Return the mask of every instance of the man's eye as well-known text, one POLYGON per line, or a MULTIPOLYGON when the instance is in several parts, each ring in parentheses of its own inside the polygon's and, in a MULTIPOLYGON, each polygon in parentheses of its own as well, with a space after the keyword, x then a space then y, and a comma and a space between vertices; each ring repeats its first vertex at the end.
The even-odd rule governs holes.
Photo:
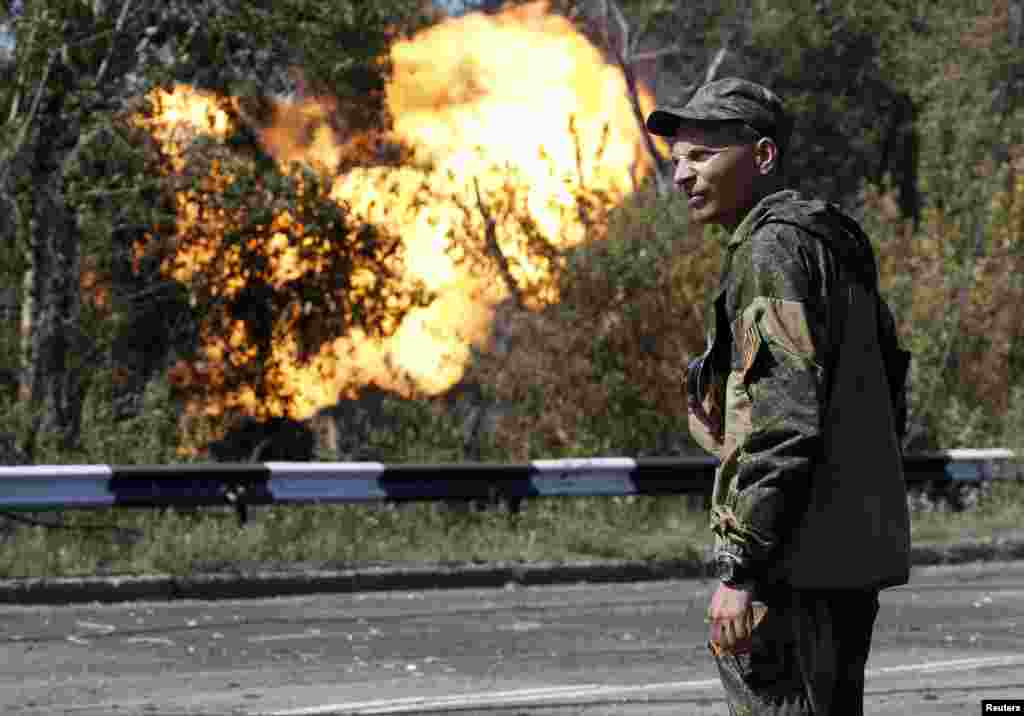
POLYGON ((701 150, 692 152, 683 157, 677 156, 673 156, 671 160, 674 166, 678 166, 680 162, 699 163, 710 160, 715 154, 715 152, 711 150, 701 150))

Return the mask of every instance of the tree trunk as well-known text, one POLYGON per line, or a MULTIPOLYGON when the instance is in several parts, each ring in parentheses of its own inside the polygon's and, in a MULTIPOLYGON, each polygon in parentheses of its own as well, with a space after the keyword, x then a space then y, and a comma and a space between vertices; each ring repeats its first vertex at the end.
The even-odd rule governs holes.
POLYGON ((81 415, 81 397, 78 390, 79 377, 71 373, 70 354, 74 346, 80 318, 80 294, 79 287, 80 259, 77 223, 65 203, 59 185, 59 175, 42 177, 36 193, 31 224, 31 243, 32 268, 28 315, 30 355, 23 367, 29 400, 40 410, 37 431, 59 435, 61 449, 68 450, 77 446, 80 433, 81 415))
POLYGON ((26 444, 31 456, 40 435, 56 436, 61 450, 77 448, 80 431, 81 396, 77 394, 78 376, 72 374, 71 352, 78 342, 80 311, 80 245, 77 219, 65 201, 62 172, 64 162, 77 143, 78 132, 74 122, 67 122, 64 110, 65 92, 72 83, 66 68, 57 66, 54 78, 55 89, 47 91, 39 116, 24 149, 29 157, 32 192, 29 203, 26 244, 30 267, 26 279, 22 325, 23 356, 21 390, 23 396, 37 412, 26 444))
POLYGON ((31 376, 27 368, 33 363, 32 344, 32 337, 34 333, 35 293, 35 277, 36 273, 32 265, 32 257, 29 253, 30 266, 25 272, 23 279, 23 286, 20 310, 21 314, 19 330, 20 334, 20 364, 21 368, 19 381, 18 396, 20 401, 31 401, 32 391, 30 381, 31 376))

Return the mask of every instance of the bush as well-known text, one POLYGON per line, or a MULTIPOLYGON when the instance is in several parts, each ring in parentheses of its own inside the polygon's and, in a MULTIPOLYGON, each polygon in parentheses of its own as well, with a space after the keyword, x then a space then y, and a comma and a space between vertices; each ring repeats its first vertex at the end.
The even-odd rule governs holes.
POLYGON ((703 349, 703 307, 718 278, 720 242, 688 229, 683 205, 674 198, 660 198, 647 186, 609 214, 606 232, 568 252, 558 281, 560 302, 536 312, 517 312, 507 316, 511 345, 508 354, 482 356, 474 370, 492 387, 498 399, 518 409, 501 420, 495 439, 500 449, 514 461, 540 457, 673 455, 698 451, 687 433, 683 383, 689 358, 703 349))
MULTIPOLYGON (((885 208, 893 201, 883 188, 865 192, 865 225, 875 242, 880 261, 881 289, 893 307, 903 341, 914 353, 911 373, 908 450, 966 447, 1019 446, 1023 426, 1020 383, 1024 375, 1024 317, 1018 309, 1024 299, 1024 252, 1024 177, 1004 183, 1008 189, 994 192, 987 206, 980 207, 977 228, 954 217, 950 212, 930 205, 917 228, 885 208)), ((1024 156, 1024 146, 1016 146, 1012 153, 1024 156)))

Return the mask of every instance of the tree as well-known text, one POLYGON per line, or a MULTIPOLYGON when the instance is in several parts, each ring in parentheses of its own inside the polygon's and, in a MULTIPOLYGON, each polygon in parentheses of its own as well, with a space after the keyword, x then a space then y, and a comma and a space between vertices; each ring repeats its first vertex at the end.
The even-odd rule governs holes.
MULTIPOLYGON (((84 259, 107 266, 127 258, 112 251, 112 242, 125 244, 125 232, 139 235, 168 218, 160 212, 160 189, 145 172, 144 148, 130 143, 131 128, 124 122, 126 114, 140 109, 137 100, 155 87, 183 80, 222 91, 253 77, 268 78, 271 92, 286 87, 289 62, 301 58, 312 82, 342 97, 367 99, 363 123, 380 117, 379 91, 387 68, 380 62, 390 37, 412 31, 424 18, 422 2, 395 0, 377 3, 290 0, 285 2, 108 0, 69 2, 38 0, 7 10, 14 48, 2 69, 8 81, 0 90, 0 121, 3 125, 0 153, 0 205, 8 226, 14 226, 15 259, 7 270, 24 272, 22 303, 24 348, 20 360, 22 397, 38 411, 28 439, 44 434, 57 435, 63 449, 73 449, 79 440, 82 397, 92 375, 111 365, 110 336, 85 331, 81 285, 84 259), (114 166, 104 152, 113 146, 121 164, 114 166)), ((132 296, 114 296, 113 322, 132 296)))
POLYGON ((78 440, 82 374, 72 362, 72 353, 95 359, 96 347, 80 329, 81 305, 78 281, 81 269, 81 230, 67 191, 66 160, 81 151, 83 138, 104 120, 97 118, 106 114, 110 79, 118 75, 117 40, 123 29, 125 14, 118 15, 84 3, 63 6, 31 3, 13 23, 17 42, 9 89, 4 94, 5 135, 8 139, 0 166, 0 187, 9 211, 14 212, 17 238, 26 265, 23 306, 22 396, 41 408, 32 436, 41 431, 60 431, 65 447, 78 440), (88 127, 84 118, 96 114, 95 123, 88 127))
MULTIPOLYGON (((565 0, 553 4, 573 20, 623 73, 628 87, 628 97, 639 124, 644 127, 645 115, 651 108, 641 106, 640 84, 652 90, 659 103, 684 104, 700 85, 730 74, 744 74, 745 64, 744 48, 749 44, 753 18, 751 1, 733 0, 716 4, 671 2, 667 0, 565 0)), ((659 144, 645 132, 645 148, 655 169, 654 180, 659 196, 666 197, 670 192, 672 181, 670 165, 659 144)))
POLYGON ((1019 215, 1021 194, 1015 157, 1024 150, 1024 87, 1021 80, 1024 54, 1024 4, 1017 0, 995 2, 939 3, 915 19, 916 38, 893 47, 894 60, 906 68, 907 90, 917 109, 917 128, 920 137, 919 170, 926 233, 918 238, 922 246, 933 245, 934 262, 942 266, 941 278, 930 288, 914 286, 919 318, 927 305, 934 311, 915 325, 921 358, 930 368, 918 396, 917 412, 933 434, 956 434, 948 415, 964 405, 983 409, 988 427, 999 421, 1010 405, 1010 395, 1023 375, 1024 353, 1015 306, 1019 303, 1020 229, 1013 217, 1019 215))
POLYGON ((431 299, 418 285, 401 282, 401 239, 357 223, 342 204, 331 198, 331 175, 322 169, 294 164, 283 169, 237 131, 223 139, 197 138, 184 154, 184 169, 179 171, 170 166, 176 157, 155 156, 151 166, 164 174, 182 212, 173 233, 148 235, 144 252, 160 261, 162 275, 172 277, 184 287, 197 310, 197 332, 201 348, 178 366, 173 378, 185 397, 197 398, 218 414, 240 408, 264 417, 289 414, 291 409, 285 372, 292 360, 308 360, 324 343, 357 329, 373 336, 386 334, 410 307, 426 304, 431 299), (283 352, 295 339, 294 354, 283 352))

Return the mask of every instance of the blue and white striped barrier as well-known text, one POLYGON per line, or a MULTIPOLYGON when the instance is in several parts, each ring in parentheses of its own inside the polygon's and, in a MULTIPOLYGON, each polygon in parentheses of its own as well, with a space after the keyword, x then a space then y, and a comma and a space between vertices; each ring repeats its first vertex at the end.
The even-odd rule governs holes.
MULTIPOLYGON (((471 463, 432 465, 386 464, 370 462, 340 463, 273 462, 246 464, 192 464, 148 466, 75 465, 0 467, 0 509, 33 511, 120 506, 153 507, 327 503, 421 500, 519 498, 550 496, 598 496, 708 494, 718 460, 710 457, 684 458, 608 458, 540 460, 522 464, 493 464, 471 463)), ((965 483, 1020 477, 1010 450, 950 450, 937 453, 904 457, 907 485, 965 483)))
POLYGON ((245 464, 192 464, 157 466, 114 466, 100 465, 0 467, 0 509, 36 510, 120 506, 208 506, 241 503, 252 504, 462 499, 517 498, 540 496, 662 494, 700 493, 710 484, 717 461, 709 458, 647 459, 601 458, 593 459, 542 460, 521 464, 386 465, 382 463, 314 463, 276 462, 245 464))

